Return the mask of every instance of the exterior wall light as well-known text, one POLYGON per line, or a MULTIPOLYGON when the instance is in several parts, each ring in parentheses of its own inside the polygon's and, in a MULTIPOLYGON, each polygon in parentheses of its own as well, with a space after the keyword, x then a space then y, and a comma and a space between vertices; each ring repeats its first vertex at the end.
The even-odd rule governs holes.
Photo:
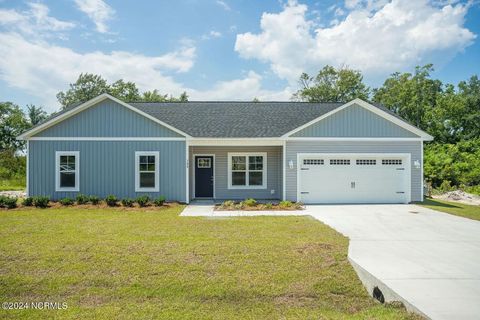
POLYGON ((413 164, 416 169, 418 169, 422 166, 421 165, 419 160, 414 160, 414 163, 413 164))
POLYGON ((289 168, 292 169, 293 169, 294 165, 293 160, 289 160, 288 165, 289 163, 289 168))

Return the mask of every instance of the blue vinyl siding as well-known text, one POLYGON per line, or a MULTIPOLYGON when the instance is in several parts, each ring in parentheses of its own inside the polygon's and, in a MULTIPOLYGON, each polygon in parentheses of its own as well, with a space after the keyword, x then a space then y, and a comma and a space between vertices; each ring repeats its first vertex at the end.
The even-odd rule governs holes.
POLYGON ((47 195, 54 199, 76 196, 77 192, 55 192, 55 151, 80 151, 80 193, 88 195, 97 195, 101 197, 111 194, 121 198, 126 197, 134 197, 146 194, 152 197, 163 195, 169 200, 186 201, 186 158, 185 153, 186 149, 184 141, 39 141, 29 141, 29 196, 47 195), (160 156, 159 163, 159 193, 135 193, 135 151, 158 151, 160 156))
POLYGON ((214 146, 195 146, 190 148, 190 154, 189 158, 192 165, 190 167, 190 196, 193 200, 194 195, 195 165, 194 154, 215 154, 214 168, 215 180, 215 198, 223 200, 228 199, 232 199, 237 200, 249 198, 262 199, 281 199, 282 195, 282 146, 265 146, 261 147, 255 146, 244 147, 236 146, 224 146, 220 147, 214 146), (228 153, 236 153, 235 152, 247 153, 249 152, 267 152, 267 189, 228 189, 228 153))
POLYGON ((352 105, 327 117, 292 135, 292 137, 402 137, 400 138, 419 137, 409 131, 404 129, 397 125, 358 105, 352 105))
POLYGON ((107 99, 91 107, 35 135, 39 137, 183 137, 174 131, 167 128, 111 100, 107 99))

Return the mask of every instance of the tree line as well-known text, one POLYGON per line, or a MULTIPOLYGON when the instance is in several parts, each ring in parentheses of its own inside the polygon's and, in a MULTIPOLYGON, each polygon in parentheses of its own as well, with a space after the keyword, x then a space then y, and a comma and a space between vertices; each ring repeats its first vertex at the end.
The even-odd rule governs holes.
MULTIPOLYGON (((331 66, 324 66, 316 75, 302 74, 299 79, 299 90, 292 96, 292 100, 311 102, 347 102, 357 98, 372 102, 380 103, 412 124, 432 135, 436 139, 425 146, 425 175, 434 187, 447 189, 453 187, 480 185, 480 80, 476 74, 454 86, 432 78, 433 66, 429 64, 424 66, 417 66, 412 73, 392 73, 379 88, 372 88, 365 84, 362 72, 347 67, 335 68, 331 66)), ((165 94, 160 94, 158 90, 140 92, 136 84, 122 79, 109 83, 99 75, 82 73, 75 82, 70 84, 68 89, 57 94, 57 98, 62 108, 82 103, 103 93, 108 93, 126 102, 138 101, 153 102, 179 101, 188 102, 188 96, 186 92, 177 97, 165 94)), ((24 113, 18 105, 11 102, 0 102, 0 152, 4 155, 8 153, 13 157, 24 147, 23 142, 14 139, 23 131, 45 119, 48 114, 40 107, 29 105, 24 113)), ((0 178, 2 178, 2 165, 0 161, 0 178)))

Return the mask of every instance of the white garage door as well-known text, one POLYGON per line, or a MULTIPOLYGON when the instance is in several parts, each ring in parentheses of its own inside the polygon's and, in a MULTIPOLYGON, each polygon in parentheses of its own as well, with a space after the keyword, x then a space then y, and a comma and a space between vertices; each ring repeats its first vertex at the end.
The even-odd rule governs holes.
POLYGON ((409 156, 405 154, 400 155, 388 154, 383 155, 375 154, 356 154, 352 155, 342 154, 299 154, 298 176, 299 200, 305 203, 406 203, 410 201, 410 176, 409 156))

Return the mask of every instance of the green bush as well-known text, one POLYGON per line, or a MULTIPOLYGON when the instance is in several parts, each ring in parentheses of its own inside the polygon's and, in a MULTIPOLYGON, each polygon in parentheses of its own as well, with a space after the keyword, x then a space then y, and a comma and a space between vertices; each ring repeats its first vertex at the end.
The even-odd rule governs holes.
POLYGON ((105 199, 105 203, 106 202, 108 206, 112 207, 117 206, 118 200, 116 196, 112 195, 108 195, 105 199))
POLYGON ((154 200, 154 204, 157 206, 163 206, 163 205, 165 201, 165 197, 163 196, 161 196, 159 197, 154 200))
POLYGON ((257 201, 256 200, 252 198, 249 198, 243 201, 244 206, 245 205, 251 207, 255 206, 257 203, 257 201))
POLYGON ((87 204, 89 201, 89 197, 86 196, 82 194, 78 194, 76 197, 76 201, 78 205, 80 205, 87 204))
POLYGON ((67 198, 64 198, 59 201, 62 205, 66 206, 70 206, 74 204, 74 200, 71 198, 65 197, 67 198))
POLYGON ((273 208, 273 204, 271 203, 266 203, 265 206, 266 209, 272 209, 273 208))
POLYGON ((12 209, 17 207, 17 200, 19 200, 15 197, 0 196, 0 207, 6 207, 4 208, 12 209))
POLYGON ((286 200, 282 201, 279 204, 280 207, 285 208, 289 208, 293 206, 293 202, 286 200))
POLYGON ((137 197, 136 201, 139 205, 141 207, 146 207, 148 205, 150 198, 148 196, 144 195, 145 196, 141 196, 137 197))
POLYGON ((99 204, 100 200, 100 198, 98 196, 92 195, 89 197, 89 201, 94 205, 95 205, 99 204))
POLYGON ((22 204, 24 206, 32 206, 33 204, 33 198, 31 197, 27 197, 23 199, 22 204))
POLYGON ((122 205, 125 207, 132 207, 134 203, 134 200, 129 198, 125 198, 121 200, 122 205))
POLYGON ((50 200, 51 199, 47 196, 38 196, 33 198, 33 204, 35 207, 42 208, 47 208, 50 200))

